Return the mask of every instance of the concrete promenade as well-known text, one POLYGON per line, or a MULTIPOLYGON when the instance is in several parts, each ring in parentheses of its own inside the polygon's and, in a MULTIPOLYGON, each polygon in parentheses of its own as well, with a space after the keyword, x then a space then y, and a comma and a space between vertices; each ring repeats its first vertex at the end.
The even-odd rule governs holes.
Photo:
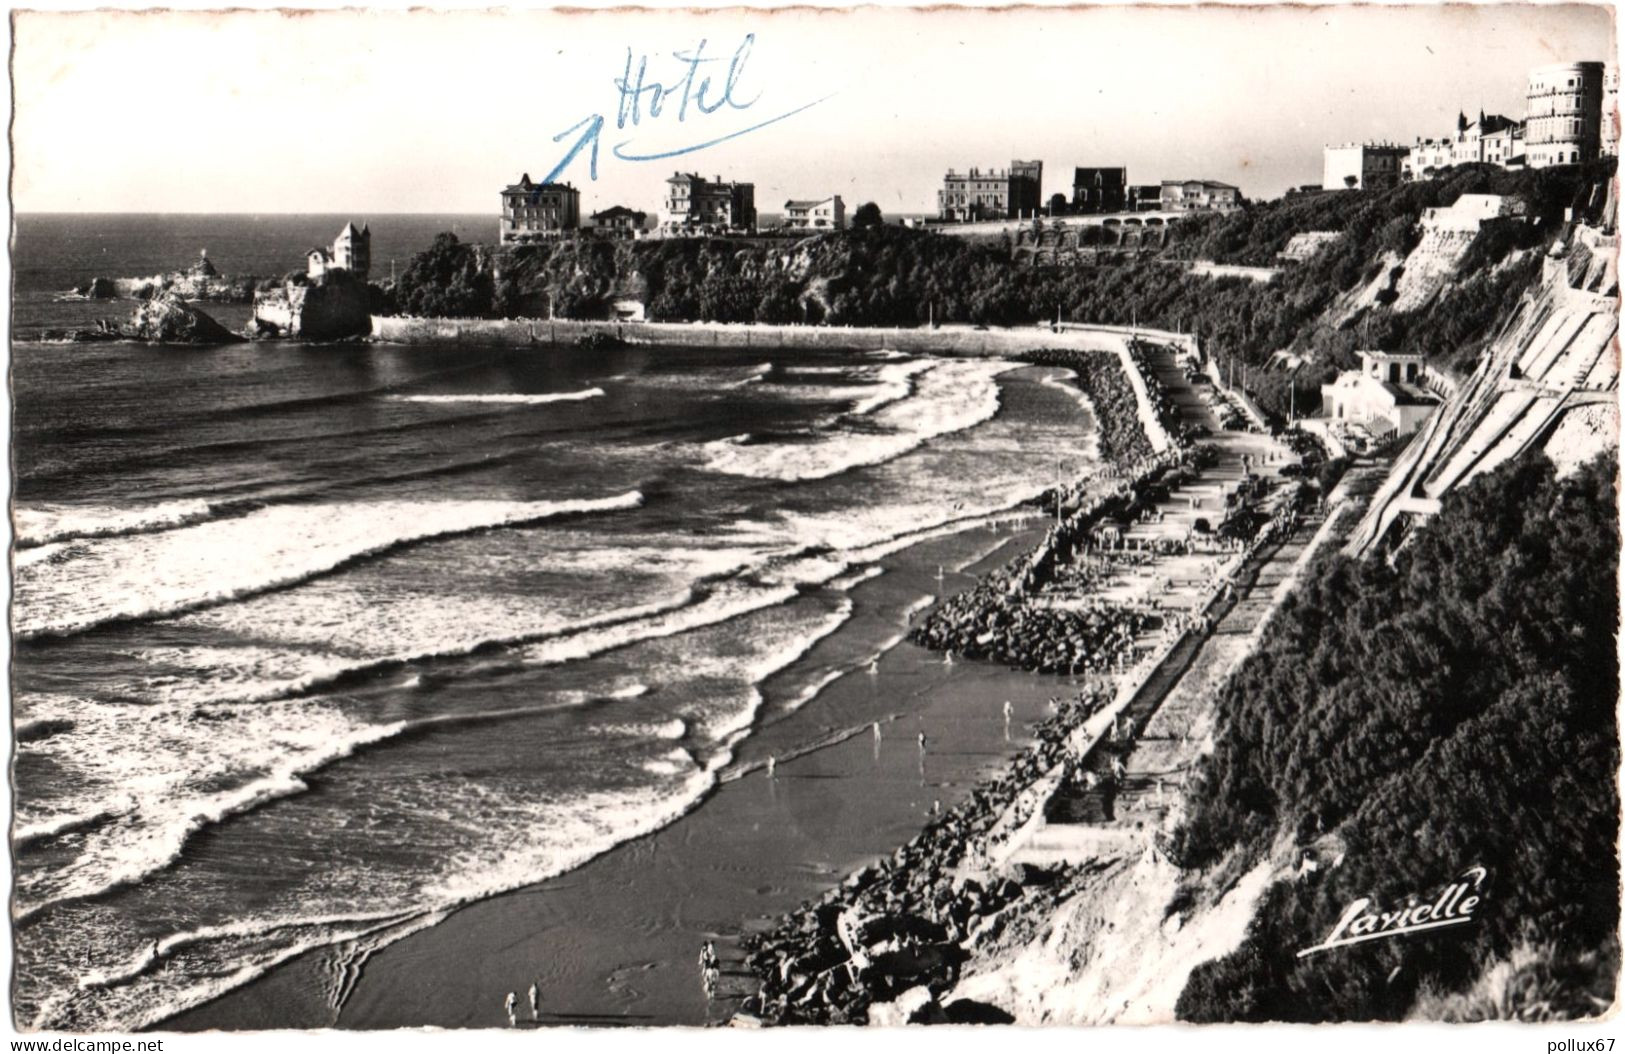
MULTIPOLYGON (((1357 466, 1334 492, 1323 515, 1306 515, 1286 537, 1261 544, 1241 559, 1218 554, 1151 555, 1110 590, 1116 600, 1152 596, 1171 622, 1184 616, 1197 628, 1165 632, 1152 645, 1147 663, 1133 673, 1116 703, 1080 729, 1070 758, 1035 788, 1040 801, 1027 803, 1021 828, 1005 832, 1005 843, 988 859, 991 865, 1082 863, 1152 851, 1157 834, 1178 824, 1187 779, 1209 745, 1217 715, 1218 693, 1225 679, 1255 647, 1265 624, 1316 556, 1342 542, 1382 475, 1381 465, 1357 466)), ((1218 462, 1158 503, 1158 517, 1131 529, 1141 543, 1182 537, 1202 508, 1214 523, 1223 515, 1223 494, 1242 479, 1244 455, 1273 488, 1265 507, 1285 499, 1289 485, 1279 470, 1296 459, 1284 445, 1255 432, 1216 431, 1206 443, 1218 452, 1218 462)), ((1214 413, 1169 354, 1153 353, 1160 382, 1187 421, 1215 428, 1214 413)))

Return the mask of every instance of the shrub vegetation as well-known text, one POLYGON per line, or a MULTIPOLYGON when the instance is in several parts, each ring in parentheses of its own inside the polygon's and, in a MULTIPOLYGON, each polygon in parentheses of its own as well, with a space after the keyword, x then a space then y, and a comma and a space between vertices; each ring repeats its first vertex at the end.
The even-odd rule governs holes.
MULTIPOLYGON (((1177 1007, 1190 1020, 1356 1020, 1404 1018, 1419 990, 1457 992, 1476 980, 1486 961, 1506 958, 1523 941, 1551 944, 1572 955, 1602 949, 1618 923, 1618 686, 1616 577, 1620 544, 1611 461, 1600 458, 1565 480, 1537 453, 1447 496, 1441 513, 1390 560, 1331 557, 1287 601, 1261 644, 1222 691, 1214 751, 1202 767, 1194 810, 1176 838, 1175 857, 1186 867, 1257 858, 1281 842, 1341 854, 1341 865, 1271 887, 1241 948, 1194 971, 1177 1007), (1299 959, 1296 952, 1323 939, 1349 903, 1362 895, 1391 910, 1432 894, 1473 864, 1488 868, 1490 883, 1473 925, 1358 945, 1299 959)), ((1607 955, 1617 971, 1617 943, 1607 955)))

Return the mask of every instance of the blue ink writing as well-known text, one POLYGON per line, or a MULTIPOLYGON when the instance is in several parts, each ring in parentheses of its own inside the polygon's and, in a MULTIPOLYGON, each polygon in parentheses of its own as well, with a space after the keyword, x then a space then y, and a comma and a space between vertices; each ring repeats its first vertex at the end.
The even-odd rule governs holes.
MULTIPOLYGON (((650 77, 648 55, 635 57, 628 47, 623 75, 613 80, 618 93, 615 128, 623 130, 656 123, 675 109, 675 122, 682 125, 691 116, 708 118, 722 111, 745 111, 761 100, 761 92, 746 100, 739 91, 756 35, 747 34, 728 62, 725 75, 717 64, 723 60, 705 53, 708 41, 703 39, 691 49, 671 53, 680 65, 677 77, 666 82, 650 77)), ((639 153, 630 149, 634 140, 625 139, 613 145, 612 154, 622 161, 653 161, 692 153, 745 135, 804 111, 832 96, 828 95, 744 127, 674 147, 639 153)), ((589 179, 598 179, 599 144, 606 121, 602 114, 591 114, 553 137, 555 144, 575 137, 562 158, 544 178, 543 183, 555 182, 585 149, 589 148, 589 179)))
POLYGON ((760 95, 747 102, 738 102, 733 95, 755 39, 753 34, 747 34, 730 62, 721 98, 708 105, 705 99, 712 83, 710 77, 704 77, 695 85, 701 64, 718 61, 703 55, 707 41, 702 39, 691 52, 674 52, 672 56, 687 66, 677 83, 668 87, 656 82, 645 85, 648 56, 639 57, 635 84, 632 69, 633 59, 632 50, 628 47, 625 75, 615 82, 621 94, 616 128, 625 128, 629 118, 634 127, 640 122, 640 105, 645 95, 649 95, 649 117, 658 118, 667 99, 682 90, 677 117, 679 123, 686 120, 691 96, 700 113, 712 114, 725 105, 744 110, 759 100, 760 95))

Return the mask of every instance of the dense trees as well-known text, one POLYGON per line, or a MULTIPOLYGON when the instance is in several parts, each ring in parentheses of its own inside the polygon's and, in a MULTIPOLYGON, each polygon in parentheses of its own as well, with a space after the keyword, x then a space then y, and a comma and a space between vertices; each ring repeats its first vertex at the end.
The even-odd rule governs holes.
POLYGON ((427 250, 414 255, 394 285, 394 298, 400 309, 407 314, 431 317, 485 317, 492 313, 495 290, 491 272, 482 262, 473 246, 462 244, 453 233, 441 233, 427 250))
MULTIPOLYGON (((1195 971, 1179 1003, 1180 1016, 1197 1020, 1400 1018, 1421 988, 1457 991, 1476 979, 1484 963, 1534 939, 1573 953, 1600 949, 1617 928, 1619 877, 1617 862, 1618 664, 1614 635, 1620 608, 1614 587, 1619 545, 1611 462, 1599 459, 1563 481, 1539 454, 1519 460, 1447 498, 1442 513, 1390 561, 1331 558, 1289 599, 1261 645, 1223 690, 1220 727, 1174 851, 1184 865, 1206 865, 1238 852, 1245 861, 1284 843, 1335 849, 1341 865, 1272 887, 1240 949, 1195 971), (1381 940, 1301 960, 1295 952, 1320 940, 1351 901, 1364 895, 1390 910, 1430 894, 1475 863, 1490 870, 1490 884, 1475 924, 1430 935, 1381 940)), ((1617 971, 1617 945, 1604 959, 1617 971)))
POLYGON ((853 213, 851 230, 795 239, 679 239, 619 242, 584 237, 532 244, 492 255, 443 236, 410 263, 396 290, 401 309, 413 314, 602 317, 615 297, 641 299, 651 319, 828 323, 861 326, 916 326, 928 321, 1020 326, 1063 319, 1196 331, 1223 367, 1245 367, 1253 396, 1265 410, 1284 417, 1293 404, 1301 415, 1317 409, 1320 384, 1348 365, 1360 345, 1420 351, 1468 370, 1540 265, 1533 248, 1546 242, 1566 209, 1596 210, 1607 164, 1510 173, 1488 166, 1466 166, 1389 190, 1300 195, 1231 213, 1181 221, 1160 250, 1095 266, 1025 267, 1012 263, 1010 247, 995 239, 971 240, 882 225, 879 207, 867 202, 853 213), (1471 191, 1521 196, 1537 223, 1489 224, 1470 248, 1458 278, 1420 310, 1397 314, 1386 306, 1330 312, 1344 294, 1373 279, 1413 247, 1420 213, 1471 191), (1189 276, 1185 260, 1272 266, 1293 234, 1334 230, 1340 236, 1303 263, 1285 267, 1273 283, 1189 276), (1291 351, 1310 360, 1293 377, 1268 368, 1277 351, 1291 351))
POLYGON ((859 206, 854 212, 851 219, 851 226, 855 229, 863 229, 881 226, 884 222, 881 210, 877 203, 871 201, 859 206))

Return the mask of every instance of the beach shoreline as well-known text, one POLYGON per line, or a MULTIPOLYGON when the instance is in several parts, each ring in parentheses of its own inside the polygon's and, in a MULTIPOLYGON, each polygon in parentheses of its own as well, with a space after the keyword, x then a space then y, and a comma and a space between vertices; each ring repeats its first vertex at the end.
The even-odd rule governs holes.
MULTIPOLYGON (((1170 941, 1155 944, 1173 887, 1160 901, 1139 890, 1178 880, 1160 841, 1182 813, 1186 775, 1210 734, 1215 686, 1249 651, 1260 624, 1276 606, 1325 531, 1297 514, 1301 496, 1273 466, 1297 460, 1284 445, 1257 433, 1225 432, 1179 453, 1180 466, 1155 463, 1126 486, 1130 517, 1110 530, 1100 554, 1089 543, 1095 513, 1081 508, 1065 530, 1051 531, 1030 573, 1014 582, 1019 607, 1068 602, 1052 576, 1081 573, 1091 608, 1104 596, 1153 614, 1154 634, 1141 634, 1139 661, 1060 712, 1034 750, 975 792, 968 806, 930 824, 880 866, 856 872, 752 943, 751 963, 762 989, 744 1008, 743 1021, 760 1024, 1038 1023, 1047 1020, 1005 974, 1024 954, 1066 958, 1040 939, 1054 918, 1098 919, 1129 910, 1124 929, 1148 930, 1140 958, 1099 967, 1113 987, 1144 999, 1133 978, 1164 960, 1188 973, 1195 953, 1170 941), (1276 482, 1264 491, 1270 523, 1215 547, 1212 540, 1187 553, 1198 513, 1224 515, 1230 497, 1254 487, 1254 473, 1276 482), (1217 561, 1193 559, 1204 546, 1217 561)), ((1184 381, 1177 358, 1164 347, 1139 362, 1172 426, 1214 426, 1213 401, 1184 381)), ((1249 896, 1213 907, 1205 928, 1227 934, 1247 913, 1268 875, 1249 876, 1249 896)), ((1134 1008, 1137 1020, 1169 1020, 1182 981, 1172 980, 1134 1008)), ((1066 1012, 1078 1023, 1117 1012, 1086 997, 1066 1012)), ((985 626, 984 613, 962 607, 956 618, 985 626)), ((1046 963, 1054 980, 1072 980, 1066 966, 1046 963)), ((1002 589, 976 603, 1003 609, 1002 589)))
MULTIPOLYGON (((308 951, 229 991, 154 1024, 153 1031, 262 1028, 495 1027, 506 1023, 502 996, 536 983, 542 994, 541 1024, 704 1025, 725 1022, 756 987, 737 940, 829 890, 845 874, 890 855, 928 820, 955 807, 978 785, 1007 770, 1032 741, 1032 729, 1051 714, 1055 701, 1075 694, 1087 677, 1025 673, 991 663, 952 663, 901 639, 911 626, 904 620, 890 627, 894 644, 871 673, 854 669, 823 687, 815 702, 782 714, 769 705, 716 786, 679 818, 659 830, 620 844, 565 874, 464 906, 369 954, 342 945, 308 951), (705 1000, 695 956, 705 940, 716 940, 724 963, 719 999, 705 1000), (780 756, 774 780, 762 770, 771 755, 780 756)), ((1024 522, 974 526, 918 542, 876 562, 886 572, 851 589, 858 624, 870 593, 903 611, 903 598, 942 600, 1039 545, 1049 522, 1041 513, 1026 513, 1024 522)), ((1142 426, 1148 417, 1143 393, 1129 384, 1112 412, 1142 426)), ((841 648, 845 627, 803 659, 841 648)))
MULTIPOLYGON (((901 641, 880 660, 876 674, 857 669, 826 686, 814 703, 771 717, 739 746, 727 778, 684 815, 656 832, 619 844, 580 867, 530 886, 464 906, 440 922, 385 947, 366 959, 342 1008, 330 1006, 330 973, 341 968, 331 947, 306 953, 239 987, 154 1025, 152 1032, 274 1028, 496 1027, 505 1024, 501 998, 539 980, 545 1025, 700 1025, 721 1023, 754 988, 736 940, 826 889, 850 870, 876 860, 913 834, 936 806, 945 811, 1029 744, 1031 727, 1047 715, 1049 699, 1075 688, 1074 678, 1034 675, 987 664, 943 664, 939 656, 901 641), (703 940, 716 940, 723 959, 722 997, 707 1004, 694 959, 703 940), (1008 734, 996 698, 1013 703, 1008 734), (763 768, 769 754, 781 755, 771 781, 763 768)), ((1037 541, 1043 521, 1027 518, 924 541, 877 561, 887 572, 851 590, 860 615, 870 592, 948 594, 1037 541), (936 571, 968 559, 975 561, 937 581, 936 571)), ((841 630, 819 647, 840 648, 841 630)))

